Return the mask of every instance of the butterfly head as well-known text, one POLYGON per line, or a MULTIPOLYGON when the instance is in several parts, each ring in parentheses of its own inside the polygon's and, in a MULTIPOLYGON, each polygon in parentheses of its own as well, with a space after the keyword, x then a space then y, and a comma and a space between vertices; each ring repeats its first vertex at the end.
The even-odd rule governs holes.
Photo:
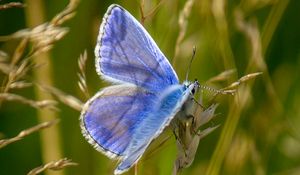
POLYGON ((198 92, 200 85, 197 79, 196 79, 192 82, 188 81, 184 82, 185 88, 188 89, 188 90, 190 94, 190 96, 194 96, 196 92, 198 92))

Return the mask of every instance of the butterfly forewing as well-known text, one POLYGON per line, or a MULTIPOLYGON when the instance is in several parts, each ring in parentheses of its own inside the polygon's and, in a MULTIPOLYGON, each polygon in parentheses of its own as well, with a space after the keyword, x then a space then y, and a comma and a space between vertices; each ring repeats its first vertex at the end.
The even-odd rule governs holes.
POLYGON ((167 87, 174 84, 178 84, 178 77, 168 61, 147 32, 137 20, 125 10, 121 7, 117 5, 113 5, 109 7, 101 25, 98 40, 95 51, 96 57, 96 65, 98 72, 102 78, 106 79, 112 82, 124 82, 134 84, 144 88, 152 92, 158 92, 163 90, 167 87))

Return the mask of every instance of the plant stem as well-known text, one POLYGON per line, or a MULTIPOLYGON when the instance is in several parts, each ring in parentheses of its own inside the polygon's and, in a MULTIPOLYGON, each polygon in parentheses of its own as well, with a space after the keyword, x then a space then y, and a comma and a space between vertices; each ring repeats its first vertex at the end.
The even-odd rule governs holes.
MULTIPOLYGON (((61 158, 61 145, 59 137, 59 129, 57 125, 55 125, 47 130, 41 131, 41 142, 42 158, 45 163, 53 161, 61 158)), ((32 59, 38 64, 42 63, 43 67, 33 72, 35 80, 41 84, 50 86, 53 84, 52 75, 52 68, 50 60, 50 56, 48 52, 37 55, 32 59)), ((25 8, 26 17, 27 25, 28 27, 32 27, 36 26, 45 22, 44 11, 44 5, 42 0, 26 0, 27 8, 25 8)), ((42 122, 52 120, 56 118, 56 113, 52 111, 48 110, 39 109, 37 112, 38 121, 42 122)), ((35 88, 35 94, 37 100, 46 99, 52 99, 49 95, 37 88, 35 88)), ((46 171, 45 174, 48 175, 64 175, 63 171, 56 172, 54 173, 50 171, 46 171)))

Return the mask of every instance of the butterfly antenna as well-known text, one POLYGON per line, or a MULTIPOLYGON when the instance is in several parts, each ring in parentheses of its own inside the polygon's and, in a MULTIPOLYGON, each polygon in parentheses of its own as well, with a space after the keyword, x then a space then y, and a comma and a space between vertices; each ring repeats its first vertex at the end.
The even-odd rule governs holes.
POLYGON ((203 89, 213 92, 217 94, 221 94, 226 95, 227 94, 234 95, 236 91, 237 90, 219 90, 209 87, 202 85, 199 84, 199 86, 202 90, 203 89))
POLYGON ((193 52, 192 57, 189 63, 188 68, 186 75, 185 81, 186 80, 187 82, 188 78, 189 75, 192 62, 195 56, 196 50, 196 46, 193 46, 193 52))

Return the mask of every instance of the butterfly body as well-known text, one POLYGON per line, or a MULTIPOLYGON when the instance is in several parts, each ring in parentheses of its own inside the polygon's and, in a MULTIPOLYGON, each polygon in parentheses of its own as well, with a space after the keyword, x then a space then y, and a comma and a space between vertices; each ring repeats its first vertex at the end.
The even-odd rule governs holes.
POLYGON ((199 86, 198 82, 180 84, 177 76, 171 65, 141 24, 134 19, 128 12, 118 5, 111 5, 108 9, 104 17, 101 25, 97 43, 95 50, 96 60, 96 68, 100 77, 116 85, 104 88, 88 101, 84 106, 80 118, 82 131, 87 140, 91 144, 98 150, 110 158, 122 160, 115 171, 115 174, 120 174, 126 171, 138 161, 154 138, 158 136, 187 102, 192 99, 194 90, 199 86))

